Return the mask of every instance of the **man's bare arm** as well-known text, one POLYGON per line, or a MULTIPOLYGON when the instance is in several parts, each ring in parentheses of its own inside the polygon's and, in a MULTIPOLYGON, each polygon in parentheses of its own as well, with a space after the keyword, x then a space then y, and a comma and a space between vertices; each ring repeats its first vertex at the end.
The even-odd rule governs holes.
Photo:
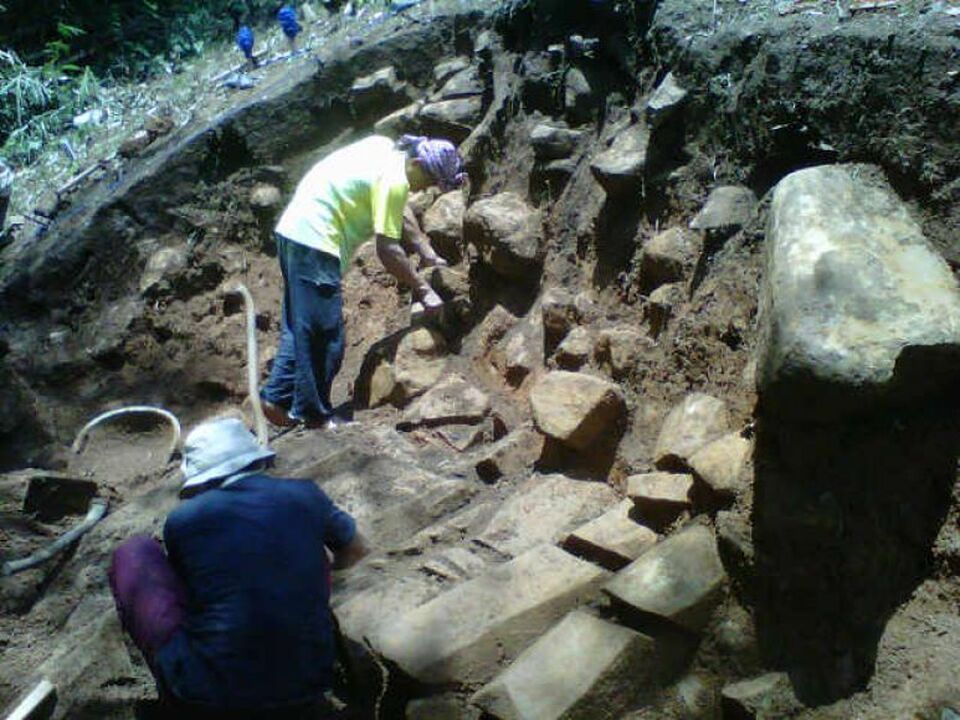
POLYGON ((425 267, 430 267, 440 265, 447 265, 446 261, 437 254, 432 247, 429 238, 422 230, 414 212, 409 204, 404 207, 403 222, 403 242, 405 249, 409 252, 415 252, 420 256, 425 267))
POLYGON ((381 235, 376 236, 376 249, 378 257, 386 270, 402 284, 412 289, 416 298, 428 309, 439 308, 443 304, 441 299, 432 289, 429 284, 416 275, 400 244, 396 241, 381 235))

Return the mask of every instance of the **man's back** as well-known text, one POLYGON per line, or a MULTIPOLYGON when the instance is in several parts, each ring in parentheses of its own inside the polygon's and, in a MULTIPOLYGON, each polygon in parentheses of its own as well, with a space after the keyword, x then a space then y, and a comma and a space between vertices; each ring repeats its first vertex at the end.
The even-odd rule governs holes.
POLYGON ((350 543, 355 531, 353 520, 339 509, 310 481, 280 479, 254 473, 226 487, 209 490, 187 501, 168 516, 164 536, 171 562, 190 592, 185 624, 157 654, 157 667, 168 689, 179 699, 222 708, 260 708, 309 701, 329 687, 334 652, 329 611, 328 565, 323 545, 338 549, 350 543))

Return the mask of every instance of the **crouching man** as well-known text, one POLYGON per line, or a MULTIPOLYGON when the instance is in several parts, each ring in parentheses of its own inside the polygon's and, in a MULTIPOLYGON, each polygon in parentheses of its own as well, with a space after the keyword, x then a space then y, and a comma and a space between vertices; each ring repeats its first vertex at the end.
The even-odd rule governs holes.
POLYGON ((325 691, 331 687, 335 652, 330 597, 330 569, 326 548, 333 552, 333 567, 347 567, 367 553, 352 517, 341 510, 311 481, 270 477, 262 471, 274 452, 259 445, 240 419, 223 418, 200 424, 186 438, 182 468, 185 480, 180 495, 186 500, 168 516, 164 529, 165 552, 157 540, 143 535, 130 538, 115 551, 108 576, 123 627, 143 653, 155 677, 162 705, 172 718, 316 718, 325 691))

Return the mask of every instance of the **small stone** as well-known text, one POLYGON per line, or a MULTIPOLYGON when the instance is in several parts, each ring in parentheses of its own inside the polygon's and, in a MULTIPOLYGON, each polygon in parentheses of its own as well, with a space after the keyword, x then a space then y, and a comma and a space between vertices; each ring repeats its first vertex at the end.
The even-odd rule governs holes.
POLYGON ((655 472, 630 476, 627 481, 627 495, 633 503, 640 517, 656 528, 664 527, 674 521, 683 512, 691 507, 691 492, 693 488, 693 476, 686 474, 675 474, 663 472, 655 472))
POLYGON ((697 236, 684 228, 671 228, 652 237, 643 245, 639 271, 641 292, 648 294, 653 290, 663 285, 684 280, 693 270, 700 248, 697 236))
POLYGON ((723 186, 715 189, 711 192, 705 205, 690 224, 691 229, 728 235, 733 234, 751 221, 756 213, 757 202, 756 197, 749 188, 737 186, 723 186))
POLYGON ((626 412, 625 402, 619 387, 607 381, 588 375, 563 371, 553 371, 544 376, 531 390, 530 400, 535 422, 538 428, 547 435, 577 450, 585 450, 603 435, 618 434, 626 412))
POLYGON ((516 429, 488 449, 484 457, 477 461, 475 468, 480 478, 485 482, 491 483, 503 477, 512 477, 527 472, 541 455, 544 437, 529 426, 516 429))
POLYGON ((451 264, 458 264, 462 259, 464 254, 463 241, 463 223, 465 211, 465 199, 462 190, 454 190, 440 196, 423 215, 423 231, 430 237, 431 243, 437 253, 451 264))
POLYGON ((690 457, 689 464, 696 475, 717 494, 724 497, 732 497, 743 490, 748 481, 744 476, 744 468, 750 456, 752 445, 751 441, 742 437, 739 433, 731 433, 703 446, 690 457))
POLYGON ((650 338, 635 330, 623 327, 600 330, 596 350, 598 357, 609 362, 610 370, 614 378, 621 378, 626 376, 636 369, 643 354, 654 347, 654 343, 650 338))
POLYGON ((397 427, 407 430, 422 426, 431 427, 450 424, 477 425, 490 413, 491 407, 488 396, 469 382, 462 375, 451 375, 428 390, 406 411, 397 427))
POLYGON ((619 194, 636 189, 641 184, 646 166, 649 141, 649 133, 644 126, 638 124, 629 127, 619 133, 609 148, 598 155, 591 164, 590 169, 597 180, 608 194, 619 194))
POLYGON ((669 413, 663 425, 654 450, 654 459, 656 467, 662 470, 685 469, 689 467, 689 460, 692 455, 708 443, 718 438, 729 430, 729 416, 726 405, 722 400, 703 393, 694 393, 689 395, 669 413))
POLYGON ((573 153, 583 134, 579 131, 571 130, 565 127, 543 123, 534 127, 531 133, 530 139, 536 158, 541 161, 557 160, 567 158, 573 153))
POLYGON ((650 334, 654 339, 660 336, 666 328, 669 321, 676 313, 676 309, 685 302, 686 296, 684 285, 680 283, 671 283, 659 287, 650 293, 648 302, 644 306, 644 315, 650 324, 650 334))
POLYGON ((392 402, 397 385, 393 366, 383 358, 378 364, 371 375, 369 391, 368 407, 373 408, 377 407, 386 403, 392 402))
POLYGON ((622 611, 638 613, 643 617, 651 616, 672 622, 693 632, 700 632, 708 623, 719 599, 726 578, 717 550, 713 532, 701 525, 693 525, 661 541, 620 572, 603 589, 622 611))
POLYGON ((258 183, 252 189, 250 195, 250 203, 254 208, 263 209, 278 208, 282 203, 282 195, 279 189, 275 186, 263 183, 258 183))
POLYGON ((122 142, 117 151, 120 157, 131 158, 139 154, 149 146, 152 140, 149 134, 146 130, 139 130, 122 142))
POLYGON ((674 74, 670 72, 664 78, 660 84, 651 95, 646 106, 647 120, 651 127, 655 129, 671 118, 683 104, 688 96, 688 92, 680 86, 674 74))
POLYGON ((566 290, 554 287, 545 291, 541 303, 541 312, 544 331, 551 346, 556 346, 579 321, 581 314, 576 306, 574 297, 566 290))
POLYGON ((558 348, 556 354, 556 360, 558 367, 568 370, 577 370, 586 363, 592 353, 594 345, 593 334, 585 327, 576 327, 566 336, 558 348))
POLYGON ((723 717, 733 720, 761 720, 765 718, 784 717, 792 715, 802 707, 794 695, 789 678, 785 673, 768 673, 755 678, 727 685, 722 691, 722 705, 723 717))
POLYGON ((507 192, 477 202, 470 207, 464 217, 464 237, 477 248, 483 261, 501 276, 533 286, 539 281, 544 253, 540 212, 528 205, 519 195, 507 192))
POLYGON ((568 535, 563 545, 569 551, 613 571, 619 570, 637 558, 657 541, 657 533, 633 520, 630 515, 634 507, 633 501, 625 498, 616 507, 584 525, 568 535))
POLYGON ((603 620, 581 610, 574 610, 518 657, 510 667, 477 693, 470 701, 500 720, 592 720, 598 717, 620 717, 632 704, 635 698, 652 679, 656 665, 654 640, 627 628, 603 620))
POLYGON ((495 364, 502 369, 506 382, 513 387, 518 387, 523 381, 537 370, 543 367, 544 362, 543 353, 543 339, 538 326, 532 322, 528 318, 514 326, 507 334, 502 343, 502 350, 495 353, 495 364))
POLYGON ((175 128, 175 121, 170 115, 164 114, 162 115, 151 115, 147 117, 144 123, 144 129, 150 136, 151 142, 170 133, 175 128))
POLYGON ((745 575, 752 567, 754 563, 754 552, 752 536, 752 528, 749 518, 738 512, 732 511, 719 511, 716 520, 718 544, 721 554, 729 566, 740 569, 741 576, 745 575))
POLYGON ((717 717, 719 701, 717 690, 712 686, 708 677, 694 672, 680 680, 674 687, 675 696, 682 709, 681 717, 685 720, 712 720, 717 717))
POLYGON ((142 294, 166 292, 170 290, 170 279, 186 267, 187 260, 185 252, 179 248, 161 248, 152 254, 147 262, 139 283, 139 289, 142 294))

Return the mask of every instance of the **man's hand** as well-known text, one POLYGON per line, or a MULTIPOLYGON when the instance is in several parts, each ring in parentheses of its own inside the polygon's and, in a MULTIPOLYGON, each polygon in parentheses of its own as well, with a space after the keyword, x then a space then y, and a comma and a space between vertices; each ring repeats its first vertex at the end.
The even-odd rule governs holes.
POLYGON ((357 531, 354 536, 353 540, 345 547, 333 553, 333 570, 339 570, 350 567, 358 562, 369 553, 369 549, 363 536, 357 531))

